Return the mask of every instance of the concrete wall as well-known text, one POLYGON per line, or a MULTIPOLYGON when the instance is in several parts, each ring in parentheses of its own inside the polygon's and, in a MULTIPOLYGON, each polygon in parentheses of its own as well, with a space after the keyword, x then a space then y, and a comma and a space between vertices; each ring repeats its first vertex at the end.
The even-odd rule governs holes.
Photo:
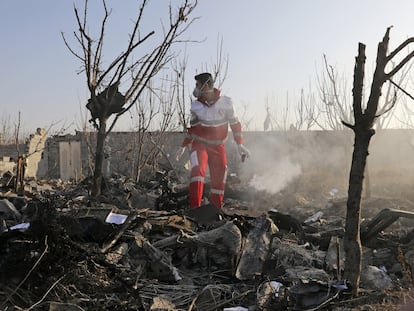
POLYGON ((19 144, 17 147, 15 144, 11 144, 1 145, 0 143, 0 158, 4 157, 8 157, 13 161, 14 161, 18 158, 18 154, 22 154, 26 152, 26 144, 19 144))
POLYGON ((45 129, 38 128, 36 132, 30 136, 27 144, 26 159, 26 164, 25 177, 31 177, 40 178, 46 176, 48 167, 47 162, 46 155, 44 151, 47 137, 47 133, 45 129))
POLYGON ((45 129, 38 128, 35 133, 30 136, 25 144, 14 145, 0 145, 0 155, 3 159, 0 159, 0 174, 8 170, 12 171, 15 167, 18 156, 23 156, 25 159, 25 177, 31 177, 38 178, 42 177, 46 174, 48 165, 44 158, 45 155, 44 150, 47 137, 47 133, 45 129))
POLYGON ((0 172, 2 172, 13 171, 16 164, 14 161, 12 161, 10 157, 4 156, 0 159, 0 172))
POLYGON ((88 152, 85 146, 85 140, 78 133, 74 135, 57 135, 48 139, 45 146, 45 158, 47 162, 47 171, 44 177, 49 178, 69 178, 79 179, 89 174, 88 169, 88 163, 86 159, 88 158, 88 152), (76 143, 72 145, 80 144, 80 150, 73 150, 69 147, 72 143, 76 143), (65 163, 61 163, 61 161, 65 161, 65 163))

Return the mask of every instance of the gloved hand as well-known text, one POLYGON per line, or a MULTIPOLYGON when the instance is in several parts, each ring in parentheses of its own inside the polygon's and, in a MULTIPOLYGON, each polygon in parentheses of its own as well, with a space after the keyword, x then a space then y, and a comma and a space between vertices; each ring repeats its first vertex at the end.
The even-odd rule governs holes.
POLYGON ((245 159, 245 158, 250 156, 250 151, 242 144, 238 144, 238 151, 241 157, 242 161, 242 163, 245 159))
POLYGON ((180 147, 177 151, 175 155, 176 162, 177 161, 179 161, 183 155, 186 149, 186 147, 180 147))

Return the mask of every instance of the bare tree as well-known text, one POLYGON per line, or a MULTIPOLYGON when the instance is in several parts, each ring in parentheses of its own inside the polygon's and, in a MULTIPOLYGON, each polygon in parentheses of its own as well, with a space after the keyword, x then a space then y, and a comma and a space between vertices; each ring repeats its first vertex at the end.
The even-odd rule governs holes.
POLYGON ((187 129, 189 122, 189 118, 190 116, 187 107, 187 102, 191 102, 191 96, 186 90, 185 85, 187 69, 188 58, 187 53, 184 53, 183 57, 177 61, 173 63, 174 79, 175 86, 174 87, 176 91, 175 94, 175 100, 177 107, 178 121, 181 128, 183 132, 187 129))
POLYGON ((12 133, 12 124, 10 115, 2 115, 0 129, 0 144, 8 144, 12 141, 14 141, 12 133))
MULTIPOLYGON (((403 90, 406 88, 409 79, 408 78, 413 66, 412 62, 405 66, 394 76, 393 80, 389 80, 387 84, 384 99, 382 104, 377 113, 382 118, 377 118, 376 123, 376 130, 384 129, 389 127, 392 121, 398 120, 397 113, 398 110, 402 110, 404 116, 406 116, 409 111, 404 104, 400 105, 402 98, 406 99, 405 95, 412 96, 403 90), (391 109, 398 104, 400 109, 391 109), (405 92, 405 94, 402 92, 398 92, 399 89, 405 92)), ((392 68, 395 68, 395 63, 392 61, 392 68)))
POLYGON ((135 107, 138 117, 136 136, 134 142, 134 148, 136 152, 134 158, 136 159, 134 177, 136 181, 139 181, 142 170, 147 166, 151 166, 156 167, 158 162, 158 158, 163 155, 163 147, 167 140, 166 133, 177 130, 176 123, 172 122, 173 118, 176 113, 177 107, 174 100, 176 97, 177 89, 175 83, 170 78, 166 77, 165 79, 160 79, 161 83, 156 90, 154 84, 150 84, 151 88, 149 88, 137 102, 135 107))
POLYGON ((291 129, 300 130, 310 130, 315 126, 322 127, 318 124, 321 111, 318 107, 317 102, 310 86, 308 93, 302 88, 300 91, 300 97, 293 104, 291 101, 288 93, 286 93, 286 99, 284 105, 278 105, 276 100, 273 96, 270 100, 268 96, 266 99, 266 117, 264 123, 264 130, 266 131, 271 124, 271 130, 277 129, 282 131, 286 131, 291 129), (276 108, 276 112, 272 114, 270 110, 271 105, 276 108))
POLYGON ((414 56, 414 51, 408 54, 388 72, 385 72, 386 67, 401 50, 414 41, 414 38, 409 38, 401 44, 392 52, 388 53, 389 36, 390 28, 387 29, 382 41, 378 45, 376 62, 376 66, 373 77, 369 97, 364 110, 363 101, 363 93, 365 69, 365 44, 359 43, 358 50, 358 54, 356 58, 354 70, 353 95, 353 107, 354 125, 343 121, 343 124, 353 130, 354 134, 354 148, 349 178, 349 183, 344 241, 346 261, 344 277, 351 282, 353 294, 358 295, 359 284, 361 268, 361 251, 360 228, 361 197, 363 185, 364 174, 368 153, 368 149, 371 138, 376 132, 373 128, 375 120, 378 118, 378 107, 382 91, 383 84, 388 80, 392 81, 393 76, 405 66, 414 56))
POLYGON ((18 148, 16 144, 24 144, 29 134, 27 131, 22 131, 21 126, 22 116, 20 111, 18 111, 17 117, 15 121, 13 121, 10 115, 6 114, 2 115, 0 122, 0 144, 16 145, 16 151, 19 152, 18 148))
MULTIPOLYGON (((321 129, 325 129, 340 130, 344 128, 342 121, 346 123, 350 123, 353 117, 352 107, 348 95, 347 79, 340 74, 336 68, 328 63, 326 55, 323 56, 324 65, 324 69, 321 74, 317 74, 318 92, 320 97, 319 106, 319 111, 321 118, 314 119, 321 129)), ((403 89, 408 81, 408 76, 411 70, 413 63, 406 66, 396 74, 393 81, 388 81, 383 97, 380 100, 377 113, 382 118, 376 118, 374 122, 377 130, 387 128, 394 120, 394 114, 397 109, 392 109, 401 98, 402 93, 396 91, 400 85, 403 89)), ((394 62, 390 62, 392 68, 396 67, 394 62)))
POLYGON ((266 95, 265 102, 266 116, 264 121, 263 128, 266 131, 271 124, 271 130, 287 130, 288 119, 290 111, 290 107, 288 99, 288 94, 287 96, 286 105, 282 106, 283 105, 279 105, 274 95, 266 95), (272 107, 275 108, 272 113, 272 107))
POLYGON ((240 112, 238 113, 242 124, 243 124, 243 129, 244 131, 248 131, 250 130, 250 126, 255 116, 249 117, 248 112, 248 104, 246 103, 242 103, 241 108, 241 114, 240 112))
POLYGON ((224 81, 226 80, 228 71, 229 57, 224 55, 223 48, 223 42, 224 44, 223 38, 218 38, 216 46, 216 54, 215 59, 212 60, 210 64, 205 64, 200 67, 202 71, 210 72, 212 74, 214 82, 216 87, 220 89, 223 85, 224 81))
POLYGON ((140 26, 144 18, 149 0, 142 0, 138 12, 132 31, 127 42, 125 51, 121 52, 110 64, 105 67, 103 62, 105 31, 110 12, 107 8, 105 0, 103 0, 104 13, 98 38, 94 39, 89 32, 88 17, 88 1, 86 0, 82 16, 76 6, 74 8, 78 29, 74 34, 79 46, 80 52, 70 46, 62 32, 63 41, 71 53, 80 60, 85 74, 90 96, 87 107, 91 114, 91 120, 98 132, 97 137, 95 156, 95 163, 91 193, 94 197, 101 193, 102 180, 103 176, 102 171, 104 156, 104 147, 106 138, 113 128, 121 115, 130 110, 136 103, 146 88, 150 80, 154 78, 157 74, 174 56, 170 51, 171 46, 176 42, 180 42, 179 38, 195 19, 187 20, 197 4, 197 0, 184 0, 183 4, 175 10, 170 5, 168 26, 164 28, 158 42, 155 36, 155 31, 151 31, 142 35, 140 26), (138 48, 146 43, 145 47, 141 55, 137 54, 138 48), (120 87, 126 90, 122 93, 119 91, 120 87), (150 42, 151 37, 155 42, 150 42))
POLYGON ((320 111, 318 111, 314 95, 310 92, 306 94, 302 88, 299 101, 295 107, 295 122, 293 125, 295 129, 299 130, 303 129, 305 130, 309 130, 316 124, 316 120, 319 120, 318 116, 320 115, 320 111))
MULTIPOLYGON (((414 128, 413 119, 414 121, 414 110, 405 100, 401 102, 403 107, 402 110, 401 109, 402 113, 401 115, 394 115, 395 118, 403 128, 414 128)), ((414 96, 410 95, 412 94, 407 94, 407 95, 410 99, 414 100, 414 96)))
POLYGON ((343 125, 340 120, 342 120, 349 123, 352 118, 352 112, 350 104, 349 106, 347 81, 343 76, 342 78, 336 68, 328 63, 326 55, 323 56, 324 69, 319 76, 317 73, 317 86, 320 99, 319 104, 319 112, 318 116, 322 116, 314 120, 319 127, 324 130, 338 130, 343 129, 343 125))
MULTIPOLYGON (((321 74, 317 76, 319 96, 320 96, 319 109, 320 118, 315 119, 315 123, 322 129, 327 130, 345 130, 342 121, 348 124, 353 117, 352 106, 349 101, 348 94, 349 93, 347 80, 342 73, 342 76, 336 68, 328 63, 326 55, 323 56, 324 69, 321 74)), ((400 97, 395 86, 390 81, 387 84, 385 95, 381 97, 378 107, 377 115, 381 115, 381 118, 375 118, 374 123, 377 130, 384 128, 392 122, 395 109, 391 109, 396 104, 400 97)), ((371 191, 370 176, 368 166, 365 167, 364 194, 367 199, 371 196, 371 191)), ((349 135, 341 135, 340 138, 344 140, 342 147, 347 155, 350 151, 349 135)), ((411 66, 399 72, 397 79, 398 83, 405 83, 408 72, 411 66)), ((347 171, 348 163, 344 163, 343 169, 347 171)), ((364 100, 365 91, 362 95, 364 100)))

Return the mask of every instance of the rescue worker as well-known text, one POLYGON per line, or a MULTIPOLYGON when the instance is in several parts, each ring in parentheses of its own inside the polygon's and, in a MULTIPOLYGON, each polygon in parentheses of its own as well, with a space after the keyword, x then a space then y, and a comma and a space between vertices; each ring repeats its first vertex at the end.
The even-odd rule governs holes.
POLYGON ((176 159, 179 160, 187 148, 190 150, 191 176, 189 187, 190 208, 197 208, 201 205, 207 166, 209 166, 211 187, 210 194, 210 203, 218 208, 222 208, 227 170, 227 161, 225 143, 227 139, 229 124, 233 133, 233 137, 238 147, 238 151, 243 160, 250 155, 249 150, 243 145, 243 141, 241 124, 236 114, 232 99, 229 97, 221 95, 220 90, 214 87, 214 82, 211 73, 202 73, 195 76, 196 84, 193 94, 196 99, 191 104, 191 113, 190 128, 188 128, 181 147, 176 154, 176 159))

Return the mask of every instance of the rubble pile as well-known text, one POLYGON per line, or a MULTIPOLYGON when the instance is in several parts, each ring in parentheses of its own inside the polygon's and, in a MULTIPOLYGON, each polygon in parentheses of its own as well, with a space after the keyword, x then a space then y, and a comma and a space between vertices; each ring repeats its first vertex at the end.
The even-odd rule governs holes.
MULTIPOLYGON (((102 196, 93 200, 88 195, 88 180, 75 184, 58 180, 41 181, 26 180, 24 195, 18 195, 10 189, 10 174, 1 178, 0 215, 0 310, 257 310, 366 310, 360 306, 380 304, 390 309, 387 304, 397 305, 402 294, 413 285, 411 273, 414 263, 413 231, 392 213, 384 213, 394 219, 388 223, 392 230, 377 232, 364 241, 363 273, 361 277, 361 296, 352 299, 349 284, 342 278, 344 263, 343 239, 344 217, 335 213, 308 209, 303 215, 291 215, 285 210, 275 209, 271 206, 253 206, 274 200, 269 194, 263 201, 247 199, 258 196, 253 189, 242 189, 240 184, 229 182, 225 207, 221 211, 208 204, 193 210, 186 208, 187 196, 186 185, 182 185, 167 174, 160 173, 150 182, 135 183, 121 176, 108 180, 102 196)), ((372 233, 369 221, 365 229, 372 233)))

